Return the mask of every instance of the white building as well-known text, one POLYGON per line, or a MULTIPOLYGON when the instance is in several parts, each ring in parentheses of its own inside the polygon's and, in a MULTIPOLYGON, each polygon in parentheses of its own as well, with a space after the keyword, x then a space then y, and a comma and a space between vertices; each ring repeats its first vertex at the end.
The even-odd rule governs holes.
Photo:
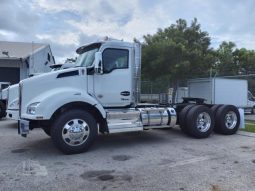
POLYGON ((51 70, 49 66, 56 63, 53 56, 49 45, 37 43, 13 42, 0 41, 0 82, 11 82, 11 84, 17 83, 21 80, 26 78, 34 74, 39 73, 47 72, 51 70))

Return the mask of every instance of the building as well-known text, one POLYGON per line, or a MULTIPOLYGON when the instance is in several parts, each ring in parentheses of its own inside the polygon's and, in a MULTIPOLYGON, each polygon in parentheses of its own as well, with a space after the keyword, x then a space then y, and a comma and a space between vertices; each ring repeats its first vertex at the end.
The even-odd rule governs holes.
POLYGON ((14 42, 0 41, 0 82, 9 82, 12 84, 18 83, 21 80, 38 73, 42 73, 47 72, 51 70, 49 66, 55 64, 55 61, 50 48, 49 44, 44 44, 29 42, 31 43, 23 42, 14 42))

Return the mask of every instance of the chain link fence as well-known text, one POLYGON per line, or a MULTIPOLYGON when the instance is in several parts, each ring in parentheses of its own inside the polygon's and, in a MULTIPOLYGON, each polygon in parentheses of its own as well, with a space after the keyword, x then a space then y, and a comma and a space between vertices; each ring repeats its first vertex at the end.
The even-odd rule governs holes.
POLYGON ((154 81, 141 81, 141 102, 158 103, 164 104, 169 103, 169 98, 170 82, 165 80, 156 80, 154 81))

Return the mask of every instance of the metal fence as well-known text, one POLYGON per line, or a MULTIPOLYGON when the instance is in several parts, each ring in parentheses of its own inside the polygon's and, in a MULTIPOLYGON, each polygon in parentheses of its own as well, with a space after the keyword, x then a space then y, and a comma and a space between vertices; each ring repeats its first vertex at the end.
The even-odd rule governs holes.
POLYGON ((141 84, 141 102, 159 103, 164 104, 169 103, 170 96, 169 95, 170 82, 169 82, 165 80, 158 80, 154 81, 142 81, 141 84))

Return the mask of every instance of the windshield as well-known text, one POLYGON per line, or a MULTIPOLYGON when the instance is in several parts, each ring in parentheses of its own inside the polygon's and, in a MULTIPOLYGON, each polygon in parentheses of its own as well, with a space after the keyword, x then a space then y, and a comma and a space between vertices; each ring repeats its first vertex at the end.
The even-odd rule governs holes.
POLYGON ((75 63, 75 67, 81 67, 79 66, 87 67, 91 66, 93 63, 95 58, 95 54, 98 50, 100 48, 96 48, 89 50, 79 55, 75 63))

